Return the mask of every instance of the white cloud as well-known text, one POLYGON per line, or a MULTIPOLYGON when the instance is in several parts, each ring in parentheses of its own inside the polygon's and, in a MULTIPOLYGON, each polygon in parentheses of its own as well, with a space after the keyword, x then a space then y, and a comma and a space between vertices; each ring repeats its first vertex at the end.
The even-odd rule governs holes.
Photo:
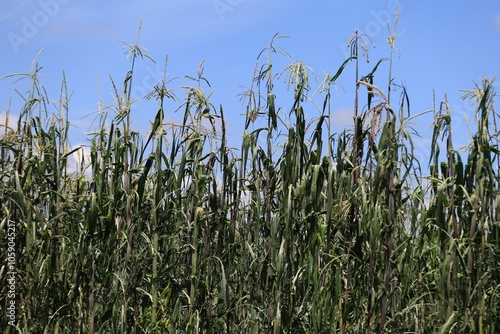
POLYGON ((495 27, 500 28, 500 13, 499 13, 495 16, 494 21, 494 23, 495 27))
POLYGON ((17 128, 18 116, 11 113, 8 114, 4 112, 0 112, 0 136, 3 136, 6 132, 5 130, 7 126, 7 132, 16 130, 17 128))
POLYGON ((74 149, 80 148, 68 156, 67 163, 68 171, 71 173, 80 174, 81 170, 84 169, 84 174, 87 178, 91 178, 91 171, 88 167, 91 161, 90 158, 91 151, 88 145, 79 144, 70 148, 68 151, 69 152, 74 149))
POLYGON ((344 108, 333 112, 332 117, 332 126, 338 128, 342 130, 345 129, 349 129, 353 127, 353 110, 350 108, 344 108))

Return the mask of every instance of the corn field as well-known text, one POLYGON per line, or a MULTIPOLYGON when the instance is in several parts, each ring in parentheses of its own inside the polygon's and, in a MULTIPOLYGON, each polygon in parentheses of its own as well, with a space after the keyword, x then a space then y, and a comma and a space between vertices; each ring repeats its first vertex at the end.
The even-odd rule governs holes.
POLYGON ((192 86, 182 86, 184 96, 180 100, 166 79, 153 86, 146 98, 159 102, 149 133, 141 134, 132 129, 134 66, 148 56, 138 43, 128 46, 131 67, 122 83, 113 81, 116 105, 97 114, 97 130, 88 134, 90 156, 86 160, 82 147, 70 147, 69 95, 65 79, 55 105, 48 97, 40 79, 40 67, 35 59, 31 73, 3 77, 30 81, 30 88, 23 96, 24 104, 14 123, 6 119, 0 143, 1 251, 0 329, 8 333, 500 333, 500 173, 498 115, 494 109, 494 79, 485 79, 463 95, 475 106, 475 120, 470 120, 471 142, 462 154, 454 147, 451 111, 446 100, 435 104, 430 160, 419 161, 414 150, 415 131, 411 128, 410 95, 404 86, 395 86, 391 72, 396 33, 389 38, 391 55, 370 68, 362 61, 367 48, 356 32, 350 39, 351 56, 343 62, 336 73, 327 75, 316 91, 323 101, 317 106, 311 102, 313 91, 310 69, 300 61, 291 61, 281 70, 273 66, 273 56, 279 57, 278 36, 259 55, 250 87, 243 95, 244 129, 238 149, 228 146, 224 106, 212 105, 201 63, 192 86), (332 134, 332 90, 348 66, 356 69, 352 82, 354 127, 332 134), (9 321, 8 228, 15 223, 15 326, 9 321), (277 92, 283 90, 283 81, 291 96, 287 110, 278 105, 277 92), (166 121, 174 112, 183 116, 179 124, 166 121), (380 63, 390 61, 389 74, 380 73, 380 63), (385 88, 374 78, 389 78, 385 88), (70 166, 69 159, 79 160, 78 167, 70 166))

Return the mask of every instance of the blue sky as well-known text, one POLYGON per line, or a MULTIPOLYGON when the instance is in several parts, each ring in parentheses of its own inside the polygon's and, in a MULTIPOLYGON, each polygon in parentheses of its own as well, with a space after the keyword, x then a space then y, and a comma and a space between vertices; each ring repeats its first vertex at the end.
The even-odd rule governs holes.
MULTIPOLYGON (((138 62, 134 79, 136 102, 132 110, 134 128, 146 134, 156 113, 156 103, 147 103, 142 98, 163 76, 164 58, 168 55, 167 78, 180 77, 170 83, 179 98, 183 97, 182 85, 191 84, 184 76, 195 76, 200 62, 204 60, 204 74, 211 84, 206 90, 215 106, 223 105, 233 146, 239 146, 244 118, 244 107, 237 95, 249 87, 257 56, 276 33, 288 36, 277 43, 291 55, 291 61, 278 55, 273 56, 278 68, 297 59, 314 70, 320 83, 326 72, 334 73, 348 56, 347 41, 355 28, 371 36, 376 48, 370 50, 371 63, 361 65, 360 74, 367 74, 380 58, 389 57, 387 21, 394 22, 396 5, 402 5, 397 32, 405 32, 395 41, 402 55, 394 61, 393 76, 407 86, 413 115, 433 108, 433 90, 438 104, 447 95, 454 119, 455 136, 459 146, 468 135, 463 115, 473 116, 473 107, 462 100, 460 89, 473 89, 473 83, 500 73, 500 3, 496 0, 472 1, 431 1, 427 0, 389 1, 333 1, 237 0, 154 0, 132 1, 22 0, 12 1, 0 0, 0 77, 17 72, 29 72, 34 57, 43 49, 38 61, 42 67, 43 81, 51 98, 58 99, 63 69, 72 95, 70 105, 71 122, 78 126, 73 129, 72 142, 80 143, 89 129, 92 118, 81 118, 96 111, 101 91, 104 104, 113 104, 109 74, 120 85, 130 67, 130 59, 125 58, 123 45, 116 38, 134 44, 141 17, 143 24, 139 43, 146 47, 156 64, 146 59, 138 62)), ((338 131, 352 123, 354 80, 352 63, 338 82, 341 86, 332 104, 334 131, 338 131)), ((11 113, 19 113, 21 102, 14 90, 27 91, 26 85, 9 78, 0 81, 0 119, 3 123, 10 95, 14 97, 11 113)), ((428 151, 432 114, 417 119, 414 125, 423 137, 414 139, 421 156, 428 151)), ((385 90, 387 83, 388 61, 381 65, 374 83, 385 90)), ((287 111, 290 101, 278 95, 278 103, 287 111)), ((312 103, 306 110, 310 119, 318 114, 312 103)), ((166 110, 167 117, 176 120, 173 110, 166 110)), ((283 79, 279 79, 280 86, 287 87, 283 79)), ((312 78, 312 91, 318 87, 312 78)), ((361 107, 366 103, 362 94, 361 107)), ((500 92, 499 82, 495 85, 500 92)))

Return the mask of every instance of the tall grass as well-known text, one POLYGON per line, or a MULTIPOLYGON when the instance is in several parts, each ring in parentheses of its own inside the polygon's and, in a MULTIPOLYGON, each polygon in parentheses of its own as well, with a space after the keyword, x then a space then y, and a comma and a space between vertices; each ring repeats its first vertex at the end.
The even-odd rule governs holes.
MULTIPOLYGON (((436 109, 429 165, 415 157, 409 98, 405 87, 396 86, 391 71, 396 38, 396 25, 389 39, 391 50, 387 90, 373 79, 383 61, 366 70, 357 51, 368 52, 365 36, 353 35, 350 44, 352 52, 334 75, 328 74, 318 90, 324 99, 319 108, 312 100, 312 70, 300 61, 294 61, 278 47, 279 35, 259 55, 250 87, 242 96, 246 110, 241 149, 228 148, 223 106, 216 107, 210 102, 209 85, 201 63, 191 85, 182 87, 186 97, 180 101, 165 76, 146 97, 159 103, 147 138, 131 129, 132 92, 135 60, 149 57, 137 41, 127 47, 132 64, 121 87, 113 81, 116 103, 115 110, 103 109, 98 115, 98 130, 89 134, 90 160, 85 162, 82 149, 69 147, 69 99, 65 79, 54 108, 39 79, 41 69, 35 59, 31 72, 20 77, 31 82, 16 124, 4 123, 5 133, 1 138, 1 253, 6 258, 6 221, 17 223, 17 327, 9 327, 4 312, 0 316, 4 333, 358 333, 495 333, 499 331, 500 293, 499 156, 493 81, 487 79, 463 96, 476 106, 476 126, 464 160, 454 147, 451 112, 446 99, 436 109), (348 66, 355 66, 354 128, 331 133, 331 90, 348 66), (276 91, 283 80, 291 92, 290 110, 280 108, 276 91), (167 123, 164 116, 176 112, 184 114, 180 124, 167 123), (291 62, 280 72, 273 66, 274 56, 291 62), (68 168, 68 160, 73 156, 82 160, 77 170, 68 168), (358 108, 366 94, 365 108, 358 108)), ((7 308, 7 284, 2 284, 0 299, 3 311, 7 308)), ((0 280, 5 283, 7 268, 2 262, 0 280)))

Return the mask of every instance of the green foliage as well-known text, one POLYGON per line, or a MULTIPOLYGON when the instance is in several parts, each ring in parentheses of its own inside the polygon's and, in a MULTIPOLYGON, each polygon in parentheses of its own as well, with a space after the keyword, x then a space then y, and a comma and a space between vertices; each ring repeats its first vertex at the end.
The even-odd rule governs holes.
MULTIPOLYGON (((358 79, 357 33, 352 41, 353 54, 334 75, 327 75, 321 87, 325 103, 315 119, 308 120, 311 69, 300 62, 292 62, 275 75, 271 55, 285 53, 275 46, 277 35, 259 56, 252 85, 244 95, 247 117, 240 151, 228 148, 223 107, 215 108, 204 90, 208 84, 201 63, 193 86, 183 87, 187 95, 176 110, 166 108, 166 99, 179 102, 165 79, 146 97, 158 100, 158 108, 146 141, 130 128, 131 96, 135 59, 144 55, 139 44, 129 45, 132 64, 120 90, 116 88, 116 117, 99 114, 99 130, 89 135, 90 160, 71 170, 67 160, 84 152, 69 147, 68 94, 64 80, 56 114, 49 111, 49 100, 38 78, 40 69, 35 60, 32 72, 23 76, 32 84, 16 126, 7 129, 0 140, 1 248, 2 259, 7 258, 6 222, 16 222, 17 296, 17 328, 7 326, 6 313, 0 314, 0 323, 7 333, 308 333, 435 333, 497 333, 500 313, 500 231, 499 154, 492 80, 487 79, 464 96, 476 104, 477 126, 465 160, 453 147, 451 113, 445 100, 436 111, 428 177, 423 176, 408 127, 410 102, 403 86, 398 108, 391 108, 390 90, 395 88, 391 73, 387 93, 375 85, 374 74, 382 62, 358 79), (351 62, 356 64, 356 92, 366 89, 368 108, 360 113, 355 104, 354 129, 331 134, 330 89, 351 62), (279 108, 275 85, 282 76, 293 93, 290 111, 279 108), (166 124, 165 115, 177 111, 183 112, 183 124, 166 124), (439 151, 446 144, 444 156, 439 151)), ((0 303, 5 311, 8 301, 5 262, 0 266, 0 303)), ((395 32, 390 47, 394 50, 395 32)))

